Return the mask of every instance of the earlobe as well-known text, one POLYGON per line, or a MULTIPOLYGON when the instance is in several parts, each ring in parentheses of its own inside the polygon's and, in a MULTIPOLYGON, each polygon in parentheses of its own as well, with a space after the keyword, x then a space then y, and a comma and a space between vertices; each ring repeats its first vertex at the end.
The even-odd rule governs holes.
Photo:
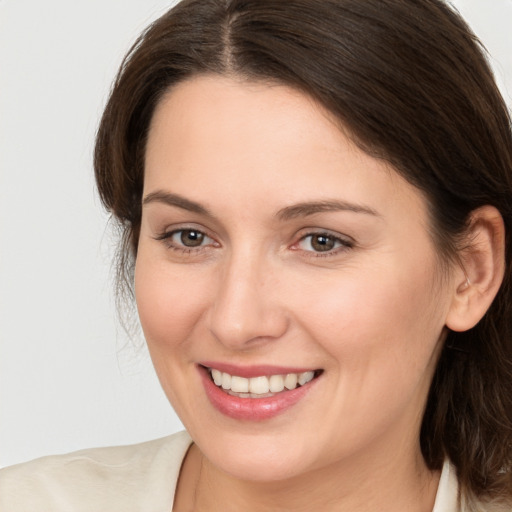
POLYGON ((483 317, 493 301, 503 280, 505 260, 505 230, 503 220, 498 210, 492 206, 486 205, 472 212, 467 235, 467 245, 460 251, 459 258, 461 263, 454 275, 454 293, 445 325, 452 330, 462 332, 474 327, 483 317))

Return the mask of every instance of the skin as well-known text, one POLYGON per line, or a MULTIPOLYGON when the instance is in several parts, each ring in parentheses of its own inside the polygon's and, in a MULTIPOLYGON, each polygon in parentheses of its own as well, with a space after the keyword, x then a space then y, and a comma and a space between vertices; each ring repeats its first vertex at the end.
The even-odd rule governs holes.
POLYGON ((177 85, 161 101, 152 120, 147 147, 144 188, 144 203, 135 275, 136 298, 143 330, 162 387, 195 442, 183 464, 174 510, 402 510, 410 512, 432 510, 439 475, 427 470, 419 449, 419 429, 425 401, 453 303, 460 274, 442 268, 429 232, 425 197, 384 162, 373 159, 355 147, 326 111, 305 95, 285 86, 243 82, 235 78, 202 76, 177 85), (269 364, 324 370, 303 400, 275 418, 258 422, 236 420, 222 415, 209 403, 195 365, 206 360, 246 365, 269 364), (314 213, 303 208, 286 217, 278 213, 297 204, 321 201, 342 201, 367 211, 339 209, 314 213), (341 240, 333 250, 320 253, 311 245, 311 233, 326 233, 341 240), (202 206, 209 214, 155 199, 154 193, 172 193, 202 206), (184 248, 178 230, 195 229, 207 235, 200 247, 184 248))

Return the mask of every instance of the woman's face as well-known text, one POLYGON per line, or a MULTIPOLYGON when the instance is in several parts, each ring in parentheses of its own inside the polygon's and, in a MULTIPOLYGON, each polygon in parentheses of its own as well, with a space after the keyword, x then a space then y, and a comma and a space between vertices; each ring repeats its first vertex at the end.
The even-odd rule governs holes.
POLYGON ((419 454, 419 427, 451 300, 449 275, 442 273, 428 230, 426 203, 422 195, 382 161, 371 158, 356 147, 335 124, 330 116, 307 96, 284 86, 249 83, 216 76, 203 76, 178 85, 161 101, 153 118, 147 146, 142 221, 135 276, 136 296, 142 325, 156 370, 167 396, 204 455, 217 467, 239 477, 258 480, 282 479, 331 465, 419 454), (297 377, 304 385, 295 388, 297 377))

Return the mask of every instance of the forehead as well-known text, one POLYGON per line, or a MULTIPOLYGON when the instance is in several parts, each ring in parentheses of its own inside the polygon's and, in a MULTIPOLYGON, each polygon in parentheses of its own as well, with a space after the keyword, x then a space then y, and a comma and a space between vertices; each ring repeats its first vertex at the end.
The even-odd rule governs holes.
POLYGON ((145 168, 145 195, 161 187, 189 195, 191 199, 203 202, 214 201, 213 195, 225 204, 246 208, 259 199, 278 209, 283 203, 335 197, 343 200, 370 202, 373 209, 391 210, 395 207, 413 209, 425 216, 425 202, 421 193, 407 182, 384 161, 370 157, 354 144, 330 113, 307 95, 287 86, 238 80, 214 75, 197 77, 177 85, 166 94, 157 107, 151 124, 147 146, 145 168))
POLYGON ((333 129, 336 122, 333 116, 310 97, 286 85, 269 83, 261 81, 256 82, 216 75, 201 75, 178 84, 168 91, 156 108, 150 128, 150 140, 165 131, 165 138, 178 137, 183 141, 202 139, 202 143, 208 143, 208 148, 220 148, 229 143, 233 148, 242 144, 246 150, 251 146, 274 146, 280 144, 284 151, 292 142, 298 150, 303 143, 315 143, 316 139, 324 138, 327 133, 338 135, 338 130, 333 129), (306 125, 308 130, 304 131, 306 125))

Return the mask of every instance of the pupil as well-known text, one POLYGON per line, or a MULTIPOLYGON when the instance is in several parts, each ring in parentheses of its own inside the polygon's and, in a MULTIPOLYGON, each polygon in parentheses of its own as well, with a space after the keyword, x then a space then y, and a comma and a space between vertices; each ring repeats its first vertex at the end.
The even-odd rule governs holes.
POLYGON ((204 236, 202 233, 192 230, 184 230, 181 235, 181 241, 185 246, 190 247, 194 247, 199 246, 203 243, 204 236))
POLYGON ((320 252, 324 252, 333 249, 335 243, 333 238, 328 236, 321 235, 313 237, 312 241, 312 245, 315 250, 320 252))

